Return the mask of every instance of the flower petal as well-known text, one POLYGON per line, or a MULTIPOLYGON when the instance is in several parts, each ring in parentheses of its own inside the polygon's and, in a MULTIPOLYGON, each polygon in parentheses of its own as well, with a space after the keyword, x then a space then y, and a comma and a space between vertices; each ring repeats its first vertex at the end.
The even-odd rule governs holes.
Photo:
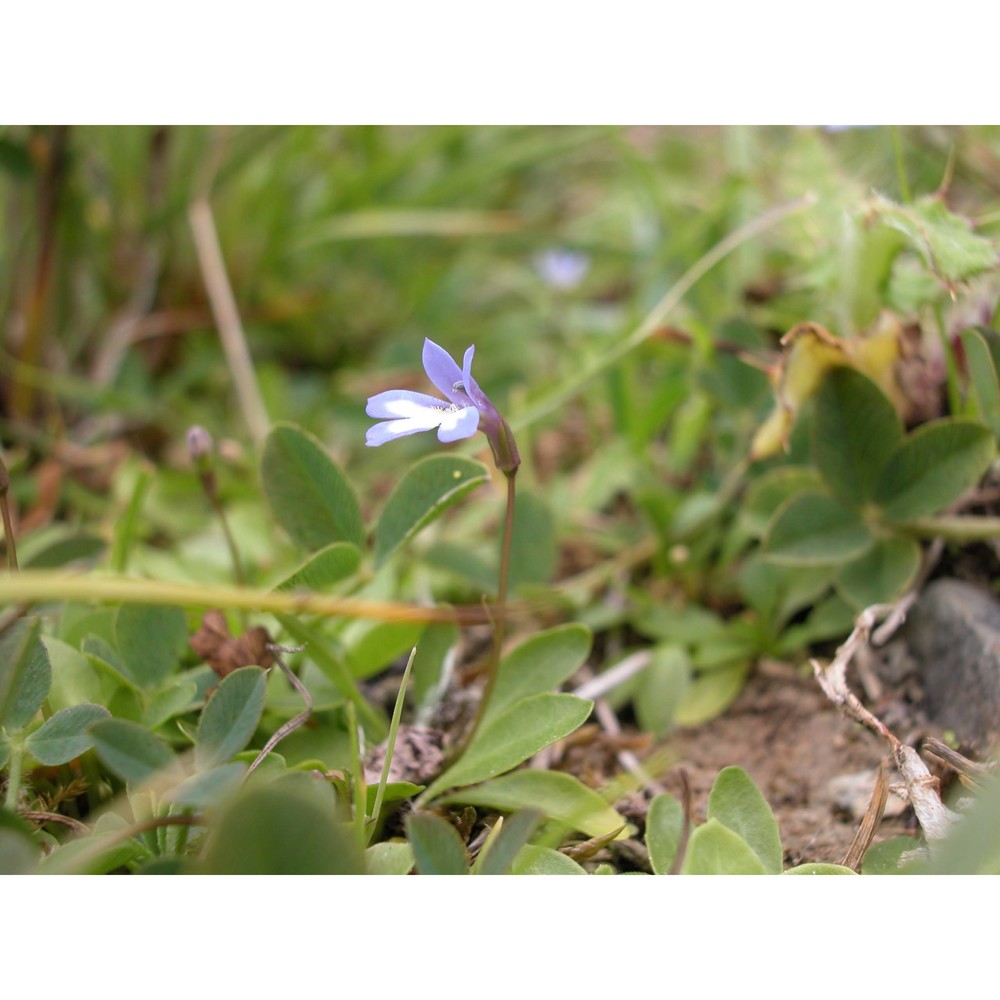
POLYGON ((376 447, 398 438, 433 429, 439 425, 443 416, 447 415, 450 411, 440 410, 433 415, 427 414, 422 417, 414 417, 381 422, 374 425, 366 431, 366 445, 370 447, 376 447))
POLYGON ((488 399, 482 391, 471 373, 471 366, 475 351, 475 346, 473 345, 466 350, 463 360, 462 380, 466 392, 475 405, 480 405, 480 403, 491 406, 488 399))
POLYGON ((455 388, 456 384, 464 384, 462 371, 447 352, 429 339, 425 339, 422 357, 425 372, 434 386, 451 401, 463 406, 467 405, 469 400, 465 393, 455 388))
POLYGON ((407 390, 390 390, 378 394, 368 399, 366 410, 367 415, 374 417, 389 418, 402 418, 415 417, 429 409, 446 410, 449 404, 433 396, 407 390))
POLYGON ((479 423, 479 411, 472 405, 459 410, 450 410, 445 413, 441 421, 437 436, 440 441, 447 443, 470 437, 476 433, 479 423))

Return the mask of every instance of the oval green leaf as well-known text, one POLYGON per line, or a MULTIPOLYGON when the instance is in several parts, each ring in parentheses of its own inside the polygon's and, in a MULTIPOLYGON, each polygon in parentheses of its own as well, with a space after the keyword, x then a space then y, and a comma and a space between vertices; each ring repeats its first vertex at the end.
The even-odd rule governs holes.
POLYGON ((572 775, 563 772, 536 770, 519 770, 484 783, 452 793, 442 798, 443 803, 458 803, 486 807, 509 812, 524 809, 534 809, 574 830, 584 832, 590 837, 606 836, 626 825, 626 820, 596 791, 586 786, 572 775))
POLYGON ((508 874, 519 852, 531 837, 542 818, 542 813, 536 810, 526 809, 498 821, 499 831, 496 826, 484 845, 472 869, 473 875, 501 875, 508 874))
POLYGON ((674 723, 680 726, 695 726, 718 716, 734 701, 742 689, 749 668, 747 663, 740 663, 726 668, 714 670, 694 678, 681 700, 674 717, 674 723))
POLYGON ((276 519, 294 541, 307 550, 316 551, 337 541, 347 541, 359 547, 363 541, 364 529, 360 508, 348 480, 317 439, 299 428, 289 424, 278 424, 267 436, 262 457, 261 474, 263 488, 276 519))
POLYGON ((528 844, 524 846, 518 854, 510 872, 516 875, 587 875, 586 870, 575 861, 556 850, 544 846, 528 844))
POLYGON ((373 845, 365 851, 366 868, 369 875, 408 875, 413 868, 415 861, 413 851, 409 843, 387 841, 373 845))
POLYGON ((677 710, 690 686, 692 678, 692 661, 686 650, 679 645, 659 645, 653 648, 651 662, 639 677, 633 700, 637 719, 642 729, 661 739, 673 726, 677 710))
POLYGON ((880 476, 873 498, 889 521, 904 522, 931 515, 945 508, 974 486, 985 472, 994 456, 995 442, 992 433, 983 425, 972 420, 946 418, 922 426, 912 433, 894 452, 880 476))
POLYGON ((693 875, 745 875, 768 874, 763 863, 753 849, 736 833, 715 819, 709 819, 706 823, 696 828, 691 835, 680 874, 693 875))
POLYGON ((61 710, 53 715, 27 738, 27 750, 42 764, 48 766, 61 765, 84 753, 93 746, 93 738, 88 729, 91 725, 111 715, 105 707, 92 704, 81 704, 61 710))
POLYGON ((409 815, 406 822, 408 839, 413 851, 417 871, 423 875, 466 875, 470 869, 465 845, 452 825, 434 814, 417 812, 409 815))
POLYGON ((263 786, 247 786, 229 804, 210 832, 201 871, 207 874, 282 875, 340 875, 363 874, 365 870, 363 852, 352 829, 339 818, 335 797, 330 787, 303 774, 290 774, 263 786))
POLYGON ((684 817, 682 805, 672 796, 666 793, 660 793, 652 799, 647 813, 645 839, 650 861, 654 874, 661 875, 669 874, 674 865, 684 826, 684 817))
POLYGON ((889 603, 901 595, 915 580, 920 567, 921 551, 919 544, 913 539, 897 536, 878 539, 868 552, 840 568, 835 581, 837 591, 857 610, 879 603, 889 603))
POLYGON ((991 429, 996 437, 1000 437, 1000 374, 1000 335, 988 328, 970 328, 961 332, 961 340, 966 353, 967 363, 973 398, 980 416, 991 429))
POLYGON ((762 553, 773 561, 789 565, 818 565, 843 562, 861 554, 870 546, 872 538, 868 529, 856 514, 830 497, 820 494, 806 494, 794 498, 779 508, 768 530, 762 553))
POLYGON ((24 618, 16 622, 0 636, 0 725, 9 730, 20 730, 29 723, 41 707, 48 693, 51 683, 51 668, 47 652, 39 637, 40 623, 39 618, 24 618))
POLYGON ((404 475, 388 498, 378 521, 375 534, 375 561, 380 566, 392 553, 474 488, 488 480, 490 471, 483 464, 457 455, 432 455, 418 462, 404 475))
POLYGON ((238 669, 226 677, 206 704, 199 722, 195 752, 196 767, 200 770, 207 770, 230 759, 245 747, 255 732, 263 710, 266 690, 266 672, 256 665, 238 669))
POLYGON ((147 691, 155 688, 177 668, 181 656, 187 647, 188 634, 185 614, 179 607, 123 604, 116 613, 114 629, 118 652, 131 678, 147 691))
POLYGON ((361 554, 357 546, 347 542, 334 542, 314 554, 274 588, 283 591, 299 589, 311 591, 322 591, 352 576, 357 572, 361 562, 361 554))
POLYGON ((847 365, 832 368, 826 375, 817 393, 812 429, 813 451, 817 467, 832 495, 848 507, 861 507, 871 499, 880 474, 903 437, 903 426, 893 404, 869 378, 847 365))
POLYGON ((765 871, 771 874, 780 874, 782 870, 782 850, 778 826, 770 807, 760 791, 742 768, 731 766, 719 771, 709 795, 707 813, 710 819, 714 818, 738 835, 748 844, 763 864, 765 871))
POLYGON ((539 694, 516 702, 480 731, 459 761, 433 782, 424 793, 424 798, 429 799, 448 789, 481 782, 512 769, 545 747, 572 732, 586 720, 594 706, 592 702, 565 694, 539 694))
POLYGON ((543 499, 529 492, 521 490, 517 493, 511 544, 510 586, 515 588, 523 584, 541 584, 550 580, 556 568, 557 550, 554 519, 550 509, 543 499))
POLYGON ((496 684, 484 720, 496 718, 502 711, 521 698, 557 689, 583 665, 589 655, 592 643, 592 634, 586 626, 575 623, 553 628, 537 634, 517 646, 506 655, 501 662, 496 684))
POLYGON ((171 749, 165 742, 136 723, 122 719, 110 718, 96 723, 91 728, 94 747, 101 761, 116 775, 128 784, 136 785, 176 762, 176 757, 171 749))

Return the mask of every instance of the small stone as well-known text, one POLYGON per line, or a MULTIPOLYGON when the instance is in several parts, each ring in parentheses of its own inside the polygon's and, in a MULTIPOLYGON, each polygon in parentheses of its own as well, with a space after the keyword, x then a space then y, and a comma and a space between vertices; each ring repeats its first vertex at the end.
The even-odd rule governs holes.
POLYGON ((929 717, 935 724, 952 731, 965 744, 984 750, 1000 733, 1000 602, 990 594, 971 584, 956 579, 941 579, 929 585, 912 610, 905 631, 906 641, 919 665, 925 690, 929 717))

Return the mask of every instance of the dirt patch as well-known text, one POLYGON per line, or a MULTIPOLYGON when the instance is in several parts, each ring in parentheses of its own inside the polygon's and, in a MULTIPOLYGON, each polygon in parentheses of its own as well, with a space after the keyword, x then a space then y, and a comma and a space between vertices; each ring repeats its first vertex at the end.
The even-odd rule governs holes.
MULTIPOLYGON (((685 772, 693 794, 695 818, 704 821, 708 792, 720 768, 730 765, 744 767, 769 802, 778 821, 787 867, 806 862, 842 862, 860 823, 855 811, 864 809, 867 799, 863 775, 870 775, 872 785, 886 747, 868 731, 844 718, 819 690, 814 680, 790 671, 783 677, 756 675, 749 680, 735 704, 722 716, 692 729, 678 731, 668 743, 677 753, 678 765, 660 778, 664 788, 678 796, 681 790, 680 768, 685 772), (854 788, 855 810, 848 807, 846 785, 854 788)), ((883 818, 875 842, 914 831, 910 812, 905 810, 895 817, 883 818)), ((890 796, 890 806, 900 807, 898 800, 890 796)))

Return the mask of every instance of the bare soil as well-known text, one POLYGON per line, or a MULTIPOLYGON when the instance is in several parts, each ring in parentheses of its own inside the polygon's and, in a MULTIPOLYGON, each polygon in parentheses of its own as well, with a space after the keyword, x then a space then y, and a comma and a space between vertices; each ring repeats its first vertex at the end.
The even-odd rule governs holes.
MULTIPOLYGON (((735 764, 745 769, 771 805, 780 829, 787 867, 806 862, 841 863, 855 835, 886 748, 872 733, 844 718, 824 696, 813 679, 790 670, 781 676, 754 675, 726 714, 696 728, 678 731, 669 742, 677 753, 678 765, 660 779, 666 790, 680 795, 682 769, 693 793, 695 819, 704 820, 708 792, 720 768, 735 764), (837 785, 853 788, 853 795, 837 792, 837 785)), ((875 841, 915 831, 911 813, 892 795, 887 810, 898 815, 882 819, 875 841)))

